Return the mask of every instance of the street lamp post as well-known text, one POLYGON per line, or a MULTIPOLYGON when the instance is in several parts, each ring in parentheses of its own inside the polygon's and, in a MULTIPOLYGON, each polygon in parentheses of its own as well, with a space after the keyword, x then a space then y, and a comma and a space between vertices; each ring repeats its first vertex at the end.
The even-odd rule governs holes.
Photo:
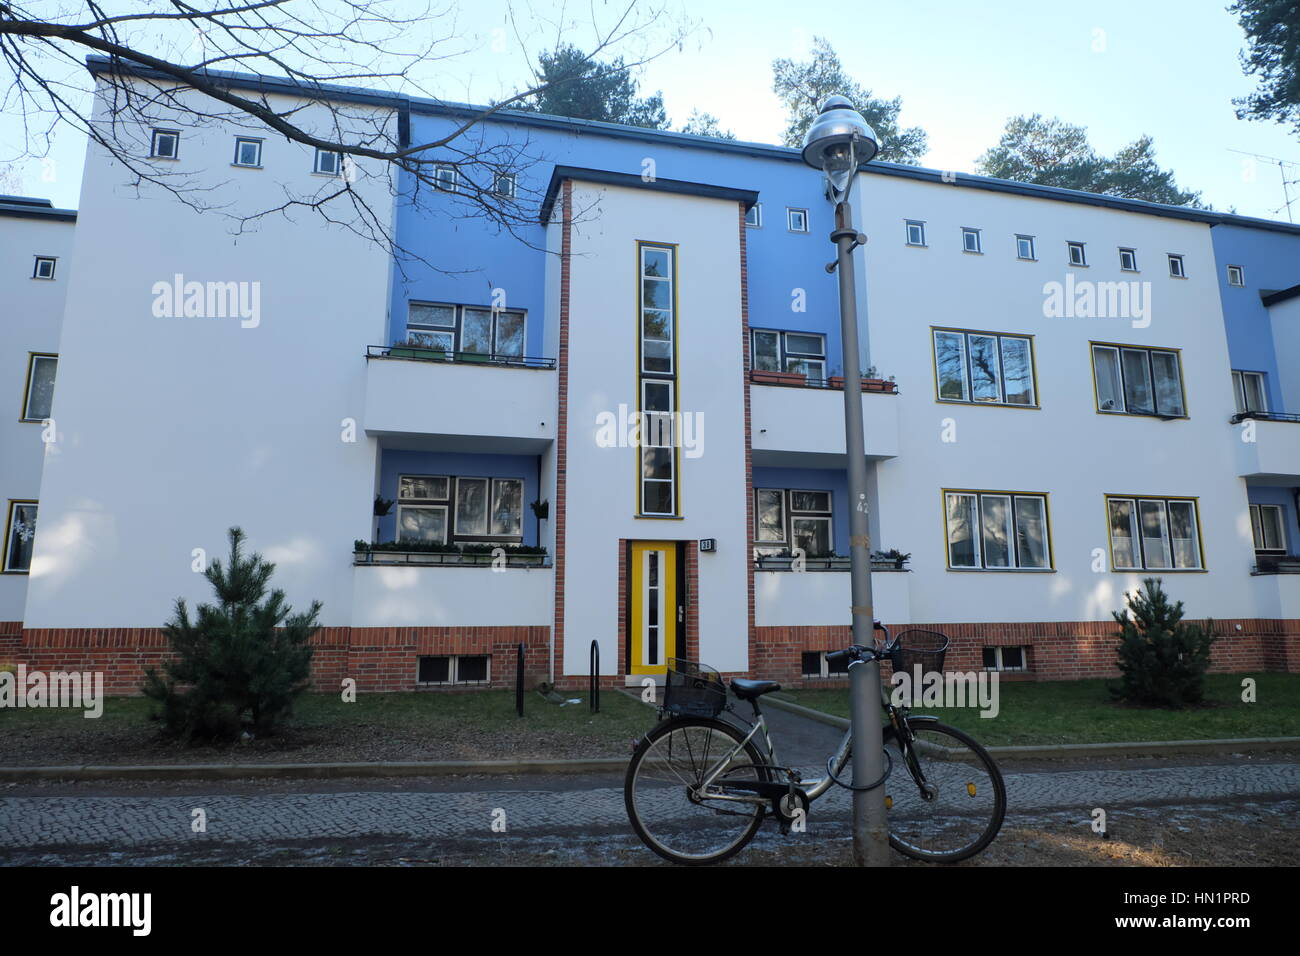
MULTIPOLYGON (((838 269, 850 533, 851 585, 851 612, 853 643, 871 648, 874 643, 867 478, 864 443, 856 296, 852 251, 867 240, 854 227, 848 198, 860 166, 871 160, 879 150, 876 135, 846 97, 832 96, 825 102, 806 135, 802 154, 805 163, 824 172, 835 208, 835 227, 830 237, 837 247, 837 260, 827 269, 838 269)), ((852 779, 855 787, 881 779, 883 770, 879 664, 875 660, 851 662, 852 779)), ((886 866, 890 863, 884 787, 853 791, 855 859, 860 866, 886 866)))

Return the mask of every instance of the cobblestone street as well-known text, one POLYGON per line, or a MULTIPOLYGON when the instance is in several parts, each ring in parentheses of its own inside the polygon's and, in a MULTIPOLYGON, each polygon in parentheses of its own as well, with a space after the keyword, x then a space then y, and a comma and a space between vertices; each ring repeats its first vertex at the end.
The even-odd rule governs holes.
MULTIPOLYGON (((11 785, 0 800, 0 862, 17 863, 179 862, 196 858, 222 862, 326 862, 341 849, 379 841, 400 855, 402 847, 449 861, 499 847, 526 854, 558 855, 573 862, 603 862, 640 846, 628 827, 620 778, 603 775, 423 780, 280 781, 273 784, 240 783, 11 785), (205 822, 195 833, 195 819, 205 822)), ((1300 758, 1272 753, 1254 760, 1112 761, 1100 768, 1079 769, 1078 765, 1004 768, 1009 801, 1006 827, 1051 820, 1086 831, 1094 808, 1103 808, 1112 818, 1140 814, 1156 819, 1181 813, 1192 821, 1231 814, 1244 806, 1281 808, 1300 800, 1300 758)), ((846 837, 850 802, 846 791, 835 789, 812 807, 805 841, 846 837)), ((781 846, 774 829, 766 827, 754 846, 781 846)), ((651 862, 648 853, 634 856, 632 862, 651 862)))

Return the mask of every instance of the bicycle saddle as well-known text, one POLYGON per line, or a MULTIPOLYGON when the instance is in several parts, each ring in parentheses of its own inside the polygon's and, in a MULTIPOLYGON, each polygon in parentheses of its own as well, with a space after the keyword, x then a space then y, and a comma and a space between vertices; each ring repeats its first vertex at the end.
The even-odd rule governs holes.
POLYGON ((737 697, 743 700, 754 700, 760 696, 780 689, 780 683, 769 680, 753 680, 738 678, 732 678, 730 683, 733 691, 737 697))

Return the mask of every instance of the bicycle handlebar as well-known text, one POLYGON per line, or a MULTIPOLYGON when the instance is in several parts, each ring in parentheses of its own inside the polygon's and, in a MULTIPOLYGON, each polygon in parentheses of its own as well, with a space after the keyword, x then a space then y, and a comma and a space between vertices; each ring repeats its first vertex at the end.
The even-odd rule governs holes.
POLYGON ((874 647, 867 647, 863 645, 854 644, 843 650, 826 653, 827 664, 839 664, 845 661, 877 660, 887 656, 891 648, 889 630, 878 620, 873 622, 873 629, 882 631, 885 635, 885 643, 883 649, 879 650, 874 647))

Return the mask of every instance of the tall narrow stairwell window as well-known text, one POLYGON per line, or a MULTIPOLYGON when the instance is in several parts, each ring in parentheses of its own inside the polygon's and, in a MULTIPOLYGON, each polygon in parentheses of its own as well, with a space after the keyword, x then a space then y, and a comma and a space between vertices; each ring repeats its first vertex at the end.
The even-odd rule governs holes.
POLYGON ((677 390, 676 357, 676 246, 638 242, 638 319, 639 323, 638 372, 638 395, 641 423, 638 456, 638 513, 644 516, 676 516, 678 512, 678 463, 676 434, 677 390))

